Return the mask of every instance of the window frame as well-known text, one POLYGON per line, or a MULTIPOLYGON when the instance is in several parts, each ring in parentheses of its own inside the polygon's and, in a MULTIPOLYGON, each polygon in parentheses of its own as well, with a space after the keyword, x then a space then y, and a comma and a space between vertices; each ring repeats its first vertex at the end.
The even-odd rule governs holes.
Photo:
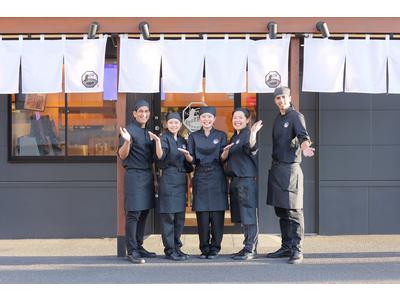
POLYGON ((64 128, 65 132, 65 140, 66 150, 64 155, 60 156, 17 156, 12 154, 12 96, 7 94, 7 146, 8 162, 13 163, 115 163, 117 160, 115 152, 115 156, 68 156, 68 116, 69 112, 68 107, 68 94, 64 93, 65 113, 65 124, 64 128))

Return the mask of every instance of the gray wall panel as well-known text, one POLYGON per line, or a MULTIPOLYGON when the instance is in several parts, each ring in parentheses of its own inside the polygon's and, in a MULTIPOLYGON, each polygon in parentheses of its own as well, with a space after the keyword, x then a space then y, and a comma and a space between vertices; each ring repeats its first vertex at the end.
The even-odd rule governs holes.
POLYGON ((340 110, 344 111, 353 110, 370 110, 371 106, 372 96, 367 94, 355 93, 354 94, 350 93, 319 93, 320 105, 320 110, 340 110))
POLYGON ((369 234, 399 234, 400 230, 400 220, 399 216, 400 206, 400 186, 391 188, 387 187, 383 188, 376 187, 370 188, 369 194, 370 198, 369 203, 369 234))
POLYGON ((371 146, 371 180, 400 180, 400 145, 390 145, 388 146, 371 146))
POLYGON ((369 145, 370 141, 370 112, 368 111, 353 110, 349 111, 330 110, 328 111, 321 111, 320 118, 320 130, 321 132, 320 143, 324 145, 369 145))
POLYGON ((400 110, 400 95, 398 94, 378 94, 376 95, 372 95, 371 100, 372 100, 371 104, 371 108, 373 111, 386 110, 400 110))
POLYGON ((319 229, 320 229, 319 233, 328 235, 335 234, 368 234, 368 188, 363 188, 353 187, 345 188, 337 187, 333 188, 329 187, 321 187, 320 192, 320 196, 321 202, 319 212, 319 229))
POLYGON ((77 187, 70 183, 44 184, 38 184, 36 188, 34 184, 15 183, 1 184, 0 189, 1 198, 0 207, 0 238, 64 238, 87 237, 111 237, 116 236, 116 184, 107 184, 87 183, 79 182, 77 187))
POLYGON ((369 180, 370 176, 370 152, 369 147, 357 146, 323 146, 321 145, 319 150, 320 160, 320 180, 369 180))
MULTIPOLYGON (((384 110, 377 110, 372 112, 371 138, 372 144, 389 145, 400 145, 400 140, 398 137, 398 133, 400 126, 400 110, 394 110, 390 111, 384 110)), ((400 102, 400 99, 397 101, 400 102)))

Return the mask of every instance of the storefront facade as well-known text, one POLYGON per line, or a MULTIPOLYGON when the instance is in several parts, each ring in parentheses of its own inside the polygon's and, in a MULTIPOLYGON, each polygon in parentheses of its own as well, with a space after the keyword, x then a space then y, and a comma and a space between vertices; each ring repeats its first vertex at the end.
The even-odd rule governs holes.
MULTIPOLYGON (((151 102, 153 115, 151 127, 155 132, 161 132, 163 116, 167 110, 181 111, 190 104, 204 101, 209 105, 217 105, 219 120, 216 126, 230 134, 232 130, 228 116, 234 107, 245 106, 251 109, 254 119, 262 119, 265 125, 260 136, 259 183, 259 215, 260 231, 264 233, 276 233, 280 231, 273 210, 265 205, 267 172, 270 164, 271 144, 271 124, 276 113, 271 94, 232 93, 228 94, 175 94, 171 93, 133 94, 118 93, 114 99, 105 97, 103 93, 81 94, 47 94, 45 107, 39 108, 40 117, 27 106, 29 94, 0 95, 0 238, 29 238, 118 237, 120 253, 123 245, 124 231, 123 196, 123 168, 115 156, 117 128, 129 121, 134 101, 144 98, 151 102), (51 129, 46 146, 34 150, 20 145, 31 145, 28 137, 51 129), (46 114, 51 122, 46 121, 46 114)), ((265 38, 268 22, 275 21, 278 25, 278 33, 291 33, 289 69, 289 81, 295 106, 305 115, 308 129, 317 149, 316 158, 304 160, 306 232, 320 234, 390 234, 400 232, 400 222, 395 213, 399 208, 400 170, 400 145, 395 138, 399 122, 397 112, 400 108, 400 97, 393 94, 319 93, 301 92, 304 33, 319 35, 314 25, 322 20, 327 23, 332 34, 342 35, 346 33, 354 35, 372 34, 372 38, 380 38, 384 34, 399 34, 400 18, 251 18, 1 18, 0 25, 3 39, 21 34, 34 39, 43 33, 48 38, 58 38, 63 33, 72 38, 78 38, 87 32, 90 23, 96 20, 100 25, 99 33, 107 33, 106 67, 111 72, 118 67, 119 44, 118 33, 130 33, 133 38, 139 36, 138 24, 143 21, 149 22, 151 35, 157 39, 161 32, 168 38, 175 38, 184 33, 195 37, 205 33, 216 38, 223 37, 222 32, 233 38, 243 38, 245 33, 256 39, 265 38)), ((186 231, 195 231, 195 222, 188 203, 186 231)), ((148 233, 156 233, 159 229, 155 213, 149 222, 148 233)), ((226 216, 227 232, 240 232, 240 228, 231 224, 226 216)))

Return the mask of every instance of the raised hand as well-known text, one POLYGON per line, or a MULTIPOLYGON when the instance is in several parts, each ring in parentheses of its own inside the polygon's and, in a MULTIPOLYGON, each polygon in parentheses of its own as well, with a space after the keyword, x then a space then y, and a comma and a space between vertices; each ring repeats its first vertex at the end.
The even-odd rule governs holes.
POLYGON ((155 134, 150 131, 149 132, 150 140, 154 140, 157 144, 158 143, 160 142, 160 138, 155 134))
POLYGON ((181 152, 186 156, 190 155, 189 151, 185 149, 181 148, 177 148, 177 150, 181 152))
POLYGON ((125 141, 129 142, 131 141, 131 137, 128 131, 124 128, 121 128, 120 126, 120 133, 123 138, 125 141))
POLYGON ((251 133, 255 134, 263 127, 262 120, 260 120, 258 121, 252 125, 251 129, 251 133))
POLYGON ((224 147, 223 151, 226 152, 224 151, 229 151, 234 145, 234 143, 230 143, 232 144, 228 144, 228 145, 224 147))
POLYGON ((306 157, 310 157, 314 156, 314 154, 315 148, 309 147, 307 149, 306 147, 303 151, 303 155, 306 157))

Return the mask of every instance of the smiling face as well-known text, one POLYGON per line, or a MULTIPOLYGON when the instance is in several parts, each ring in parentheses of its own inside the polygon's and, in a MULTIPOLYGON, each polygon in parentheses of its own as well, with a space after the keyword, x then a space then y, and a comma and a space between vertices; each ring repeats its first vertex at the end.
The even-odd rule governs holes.
POLYGON ((279 95, 281 96, 276 96, 274 99, 276 105, 280 111, 281 112, 285 112, 290 106, 291 101, 291 97, 289 96, 283 95, 279 95))
POLYGON ((144 127, 149 119, 150 117, 150 111, 148 107, 146 106, 141 106, 135 111, 134 109, 133 114, 133 115, 136 121, 144 127))
POLYGON ((202 113, 199 118, 200 120, 201 126, 202 124, 203 129, 210 129, 212 128, 215 121, 215 116, 213 114, 207 113, 202 113))
POLYGON ((170 133, 171 132, 173 134, 177 134, 179 131, 182 125, 182 123, 177 119, 171 119, 167 121, 167 127, 170 133))
POLYGON ((247 118, 247 120, 243 111, 235 111, 232 117, 232 123, 235 130, 240 130, 246 127, 250 120, 250 118, 247 118))

